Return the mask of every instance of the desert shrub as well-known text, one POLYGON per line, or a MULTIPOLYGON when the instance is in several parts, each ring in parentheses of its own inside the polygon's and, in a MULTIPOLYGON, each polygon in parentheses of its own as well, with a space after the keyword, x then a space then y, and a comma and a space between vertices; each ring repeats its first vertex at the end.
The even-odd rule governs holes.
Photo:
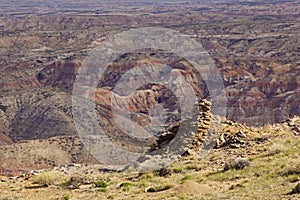
POLYGON ((279 143, 274 143, 270 148, 267 154, 267 156, 273 156, 277 154, 279 154, 287 151, 288 149, 288 148, 285 144, 279 143))
POLYGON ((297 163, 294 163, 290 166, 285 168, 280 174, 285 176, 296 175, 300 175, 300 162, 295 162, 297 163))
POLYGON ((125 183, 121 183, 119 187, 122 188, 122 191, 129 191, 130 190, 130 186, 132 186, 132 183, 128 182, 123 182, 125 183))
POLYGON ((170 176, 172 172, 171 169, 167 168, 161 168, 161 169, 154 171, 154 174, 157 176, 162 176, 160 177, 166 176, 170 176))
POLYGON ((243 169, 248 166, 250 166, 250 163, 248 159, 242 158, 237 158, 235 159, 230 159, 226 162, 224 167, 224 171, 231 170, 238 170, 243 169))
POLYGON ((106 198, 109 199, 114 199, 115 197, 115 195, 110 195, 106 198))
POLYGON ((187 200, 189 198, 187 196, 183 195, 178 198, 181 200, 187 200))
POLYGON ((107 188, 100 187, 99 189, 98 187, 98 191, 101 192, 105 193, 108 192, 107 188))
POLYGON ((172 170, 173 173, 182 173, 183 172, 183 168, 181 167, 174 167, 172 170))
POLYGON ((63 195, 63 200, 70 200, 71 198, 70 194, 67 194, 63 195))
POLYGON ((139 175, 139 179, 142 180, 150 180, 154 178, 154 173, 152 172, 146 172, 144 173, 140 173, 139 175))
POLYGON ((107 188, 108 185, 109 184, 103 181, 97 181, 93 184, 95 184, 95 187, 100 188, 107 188))
POLYGON ((194 177, 191 175, 187 175, 182 178, 180 183, 182 184, 186 182, 186 181, 191 179, 194 177))
POLYGON ((120 184, 120 188, 124 187, 128 187, 132 185, 132 183, 128 182, 124 182, 120 184))
POLYGON ((60 185, 64 184, 70 180, 70 177, 60 172, 54 171, 49 171, 47 172, 43 172, 36 175, 32 177, 32 181, 37 184, 46 185, 60 185))
POLYGON ((137 185, 137 186, 141 188, 147 187, 150 185, 145 181, 147 180, 140 180, 137 185))
POLYGON ((187 171, 188 170, 192 170, 199 171, 203 168, 199 165, 197 164, 190 164, 186 166, 187 171))

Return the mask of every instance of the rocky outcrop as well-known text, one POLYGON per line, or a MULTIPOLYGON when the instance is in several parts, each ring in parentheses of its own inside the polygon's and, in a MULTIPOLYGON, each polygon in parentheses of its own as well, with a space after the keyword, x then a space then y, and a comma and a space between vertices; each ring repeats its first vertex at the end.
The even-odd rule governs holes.
POLYGON ((234 134, 226 133, 222 133, 218 139, 215 148, 219 148, 224 147, 234 148, 247 147, 247 143, 245 139, 247 136, 241 131, 238 132, 234 134))
POLYGON ((295 136, 300 136, 300 117, 294 117, 290 119, 289 119, 284 122, 284 125, 285 123, 288 128, 289 126, 289 129, 293 132, 295 136))
POLYGON ((291 189, 293 190, 288 193, 286 194, 289 195, 300 194, 300 183, 298 183, 295 187, 295 188, 291 189))

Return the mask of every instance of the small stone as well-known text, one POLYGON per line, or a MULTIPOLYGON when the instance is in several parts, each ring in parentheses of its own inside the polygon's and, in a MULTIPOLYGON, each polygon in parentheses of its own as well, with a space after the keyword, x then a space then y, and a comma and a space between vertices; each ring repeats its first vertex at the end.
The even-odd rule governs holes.
POLYGON ((187 155, 193 155, 194 154, 192 150, 190 149, 189 148, 186 152, 187 155))
POLYGON ((298 183, 294 189, 290 192, 289 191, 288 195, 299 194, 300 194, 300 183, 298 183))
POLYGON ((208 134, 207 130, 206 132, 205 130, 202 135, 205 136, 209 135, 208 134))
POLYGON ((202 144, 200 141, 197 141, 196 144, 199 148, 202 144))
POLYGON ((211 127, 208 125, 202 124, 201 127, 205 129, 209 129, 211 127))
POLYGON ((151 187, 147 187, 145 190, 145 192, 148 192, 146 193, 151 192, 156 192, 155 188, 151 187))

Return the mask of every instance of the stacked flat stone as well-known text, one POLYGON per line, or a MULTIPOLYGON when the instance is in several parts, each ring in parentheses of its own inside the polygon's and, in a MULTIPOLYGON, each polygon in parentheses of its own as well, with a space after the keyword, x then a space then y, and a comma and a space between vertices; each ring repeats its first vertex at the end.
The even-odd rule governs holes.
POLYGON ((201 149, 208 135, 210 126, 211 118, 211 106, 212 106, 211 102, 210 102, 206 100, 201 100, 198 104, 198 113, 199 111, 198 118, 198 129, 193 144, 192 143, 190 150, 186 153, 191 154, 198 154, 201 149))

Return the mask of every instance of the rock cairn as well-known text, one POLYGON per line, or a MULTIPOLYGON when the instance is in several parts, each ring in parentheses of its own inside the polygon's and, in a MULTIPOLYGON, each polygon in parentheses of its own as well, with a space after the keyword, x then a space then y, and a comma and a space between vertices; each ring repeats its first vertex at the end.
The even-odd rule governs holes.
POLYGON ((187 155, 191 155, 199 153, 209 134, 209 132, 211 121, 211 109, 212 103, 207 100, 201 100, 198 104, 198 113, 199 113, 197 118, 198 122, 198 126, 196 135, 195 136, 194 140, 187 152, 187 155))
POLYGON ((210 125, 212 116, 211 115, 211 109, 212 103, 206 100, 202 100, 195 104, 195 115, 189 119, 187 119, 179 124, 176 124, 172 129, 168 129, 168 131, 162 133, 158 138, 158 144, 152 149, 153 151, 148 154, 137 162, 135 168, 143 171, 147 171, 153 169, 159 169, 165 167, 165 163, 166 164, 173 162, 177 160, 182 156, 196 155, 200 153, 206 141, 209 136, 210 125), (172 142, 175 136, 175 145, 169 147, 165 145, 167 145, 172 142), (180 127, 182 129, 179 135, 178 131, 180 127))

